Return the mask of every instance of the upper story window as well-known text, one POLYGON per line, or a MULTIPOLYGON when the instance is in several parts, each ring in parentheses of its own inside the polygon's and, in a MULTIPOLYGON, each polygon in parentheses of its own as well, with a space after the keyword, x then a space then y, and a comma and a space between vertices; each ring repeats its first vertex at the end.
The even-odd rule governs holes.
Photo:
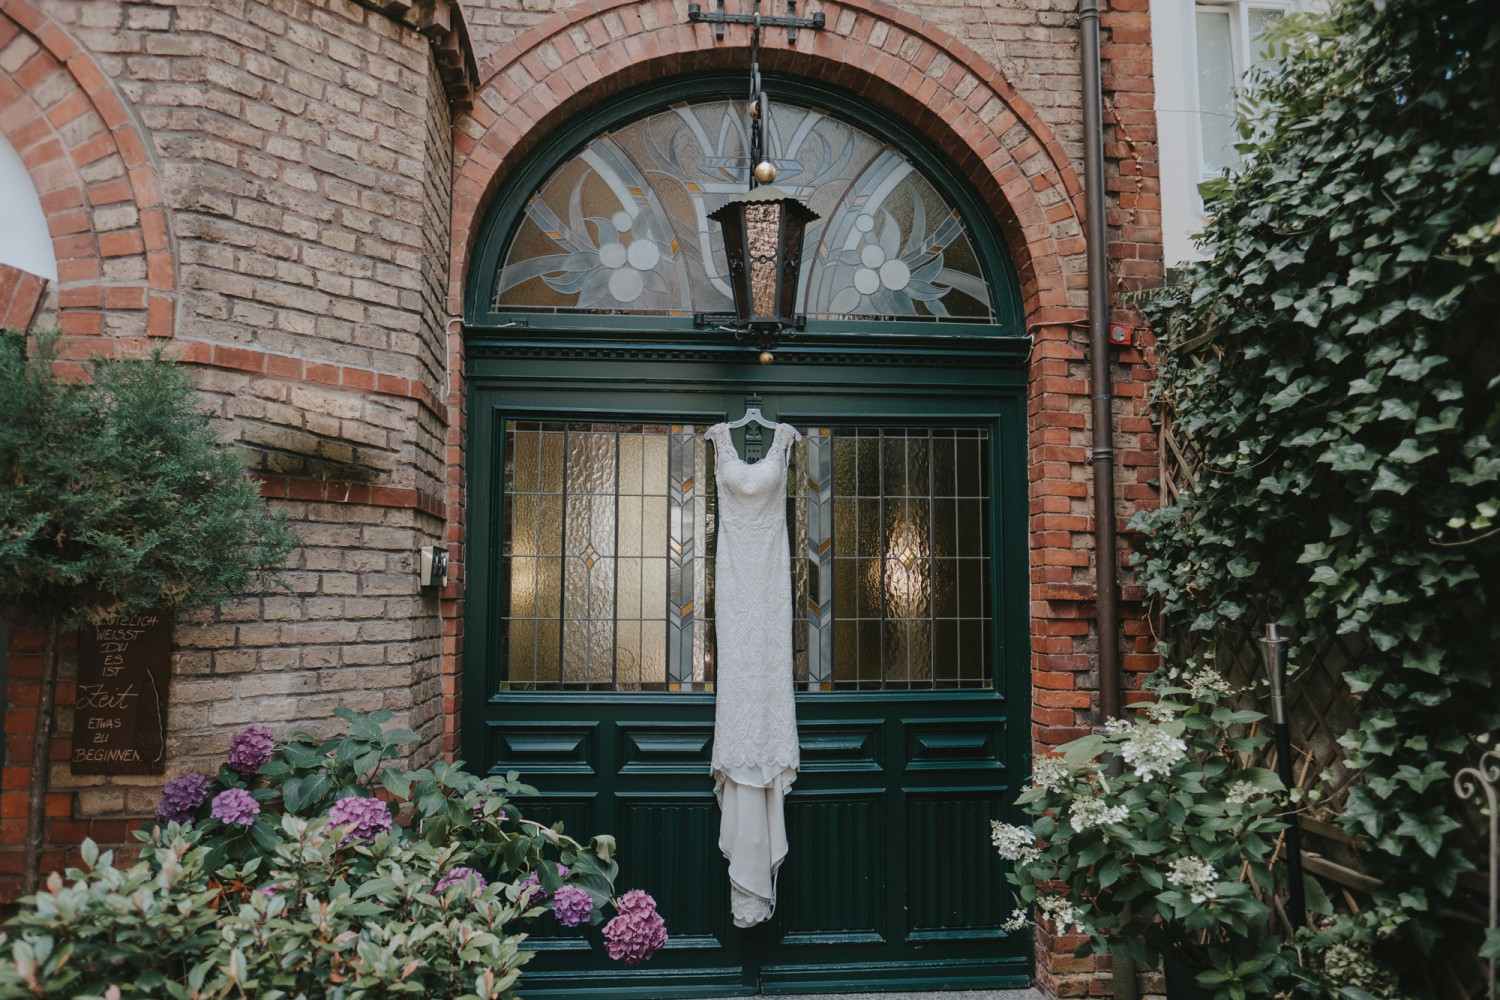
MULTIPOLYGON (((731 197, 746 191, 750 168, 743 100, 703 99, 675 104, 604 131, 551 171, 529 197, 518 224, 499 254, 489 309, 494 312, 688 317, 695 313, 733 310, 721 231, 707 216, 731 197)), ((951 200, 904 154, 882 138, 822 110, 777 99, 772 106, 769 158, 779 170, 776 182, 820 215, 808 228, 801 280, 801 311, 812 320, 886 320, 993 325, 1000 311, 973 237, 951 200)))
POLYGON ((1203 255, 1190 238, 1204 226, 1204 208, 1196 186, 1240 167, 1238 105, 1254 69, 1270 62, 1268 34, 1280 18, 1307 9, 1312 0, 1150 0, 1156 111, 1160 157, 1163 235, 1166 264, 1171 267, 1203 255))
POLYGON ((1197 4, 1195 12, 1195 37, 1200 171, 1206 180, 1240 164, 1240 155, 1234 147, 1240 140, 1237 124, 1237 101, 1250 70, 1271 62, 1266 43, 1267 30, 1294 6, 1289 2, 1221 2, 1197 4))

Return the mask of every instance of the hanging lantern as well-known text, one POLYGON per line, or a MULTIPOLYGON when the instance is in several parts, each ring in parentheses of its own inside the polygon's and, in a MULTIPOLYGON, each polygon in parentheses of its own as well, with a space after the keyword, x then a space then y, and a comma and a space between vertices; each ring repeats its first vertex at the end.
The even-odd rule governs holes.
POLYGON ((805 226, 820 217, 787 192, 775 187, 763 186, 736 197, 708 216, 722 226, 735 312, 732 322, 737 334, 753 338, 762 349, 762 362, 767 362, 785 330, 805 326, 805 317, 795 315, 805 226))

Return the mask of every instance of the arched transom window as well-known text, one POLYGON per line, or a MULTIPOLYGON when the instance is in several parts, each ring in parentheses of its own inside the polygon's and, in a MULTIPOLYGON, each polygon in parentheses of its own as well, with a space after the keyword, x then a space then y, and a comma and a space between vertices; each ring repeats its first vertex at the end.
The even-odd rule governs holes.
MULTIPOLYGON (((519 225, 501 255, 490 306, 493 311, 668 316, 732 310, 721 231, 707 216, 731 197, 746 191, 750 167, 743 101, 716 99, 679 103, 598 135, 548 176, 528 199, 519 225)), ((820 109, 773 102, 768 157, 777 167, 776 185, 795 195, 820 216, 808 229, 800 311, 813 320, 882 320, 996 324, 996 300, 972 238, 954 205, 908 157, 878 136, 820 109)))

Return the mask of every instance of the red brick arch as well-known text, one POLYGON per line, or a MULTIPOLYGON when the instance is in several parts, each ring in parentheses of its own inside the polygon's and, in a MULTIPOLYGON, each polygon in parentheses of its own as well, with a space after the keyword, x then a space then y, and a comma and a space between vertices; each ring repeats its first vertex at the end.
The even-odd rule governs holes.
POLYGON ((40 196, 58 264, 59 326, 74 343, 73 352, 112 353, 124 341, 172 335, 175 323, 176 281, 165 207, 146 139, 98 64, 56 23, 26 0, 0 0, 0 129, 20 155, 40 196))
MULTIPOLYGON (((1019 273, 1029 324, 1057 319, 1067 307, 1066 257, 1081 256, 1083 204, 1079 180, 1052 131, 1003 76, 960 41, 913 14, 875 0, 859 4, 825 1, 826 30, 799 32, 796 46, 788 46, 785 31, 762 31, 762 67, 808 77, 851 90, 907 118, 949 156, 995 212, 1019 273)), ((730 25, 723 41, 715 43, 711 26, 686 22, 672 0, 595 0, 564 9, 497 51, 481 70, 482 85, 469 122, 460 122, 456 142, 452 290, 454 312, 461 311, 464 275, 487 205, 502 180, 542 137, 576 113, 630 86, 671 75, 748 66, 749 29, 730 25)))

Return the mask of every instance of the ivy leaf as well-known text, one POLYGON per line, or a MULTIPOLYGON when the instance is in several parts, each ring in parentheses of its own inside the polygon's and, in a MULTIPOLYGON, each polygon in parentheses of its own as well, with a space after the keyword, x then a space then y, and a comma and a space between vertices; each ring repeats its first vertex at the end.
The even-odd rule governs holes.
POLYGON ((1410 836, 1424 852, 1435 859, 1441 849, 1443 836, 1448 832, 1461 828, 1461 823, 1444 813, 1444 806, 1435 806, 1421 813, 1402 812, 1399 814, 1402 821, 1395 831, 1396 836, 1410 836))
POLYGON ((1420 447, 1415 438, 1406 438, 1392 451, 1388 455, 1389 459, 1409 464, 1414 464, 1438 452, 1436 447, 1420 447))

